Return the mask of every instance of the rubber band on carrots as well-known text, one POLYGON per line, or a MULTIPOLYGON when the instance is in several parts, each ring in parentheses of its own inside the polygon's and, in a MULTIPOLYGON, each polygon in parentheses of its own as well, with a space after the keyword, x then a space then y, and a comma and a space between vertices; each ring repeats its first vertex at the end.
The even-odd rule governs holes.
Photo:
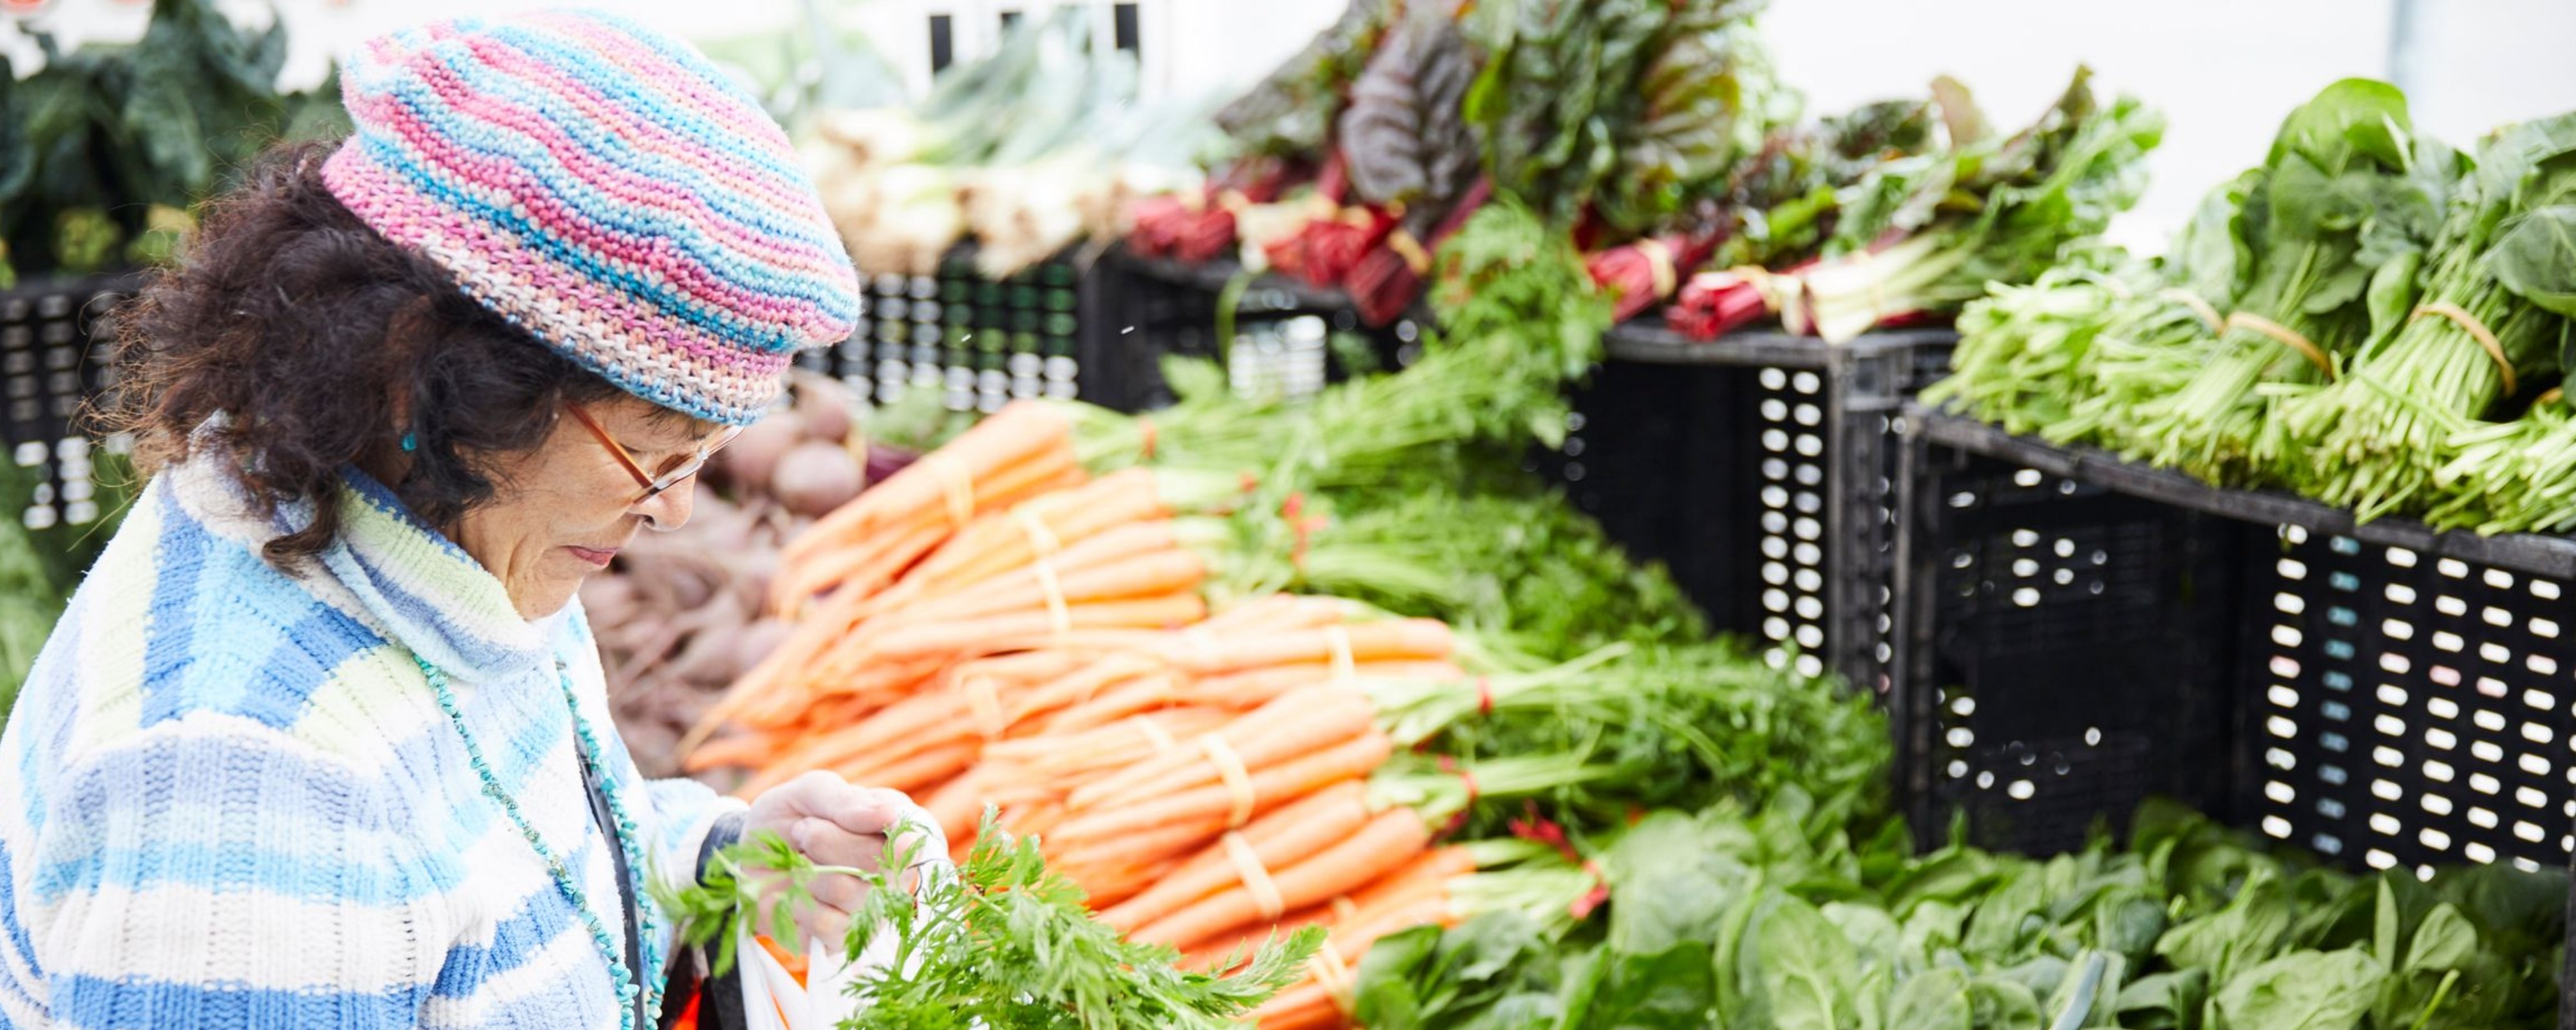
POLYGON ((1359 913, 1359 906, 1346 895, 1335 896, 1328 904, 1335 923, 1346 923, 1359 913))
POLYGON ((1351 641, 1346 626, 1336 624, 1325 628, 1326 639, 1330 650, 1330 663, 1334 684, 1347 686, 1356 679, 1356 664, 1351 641))
POLYGON ((1254 901, 1256 909, 1264 921, 1276 921, 1285 910, 1285 901, 1275 882, 1248 841, 1238 832, 1228 831, 1219 838, 1223 851, 1233 866, 1238 878, 1254 901))
POLYGON ((1149 417, 1140 416, 1137 421, 1140 437, 1140 460, 1151 462, 1155 458, 1157 439, 1157 430, 1154 421, 1149 417))
POLYGON ((966 678, 960 685, 980 730, 986 738, 999 737, 1008 727, 1008 719, 1001 704, 995 684, 989 676, 978 675, 966 678))
POLYGON ((2330 382, 2338 378, 2331 361, 2324 351, 2313 342, 2290 328, 2263 317, 2246 312, 2236 312, 2227 317, 2225 325, 2229 329, 2243 329, 2274 340, 2298 352, 2323 373, 2330 382))
POLYGON ((1212 733, 1200 736, 1199 743, 1230 795, 1231 803, 1228 821, 1229 829, 1238 829, 1248 822, 1258 802, 1249 772, 1239 755, 1218 735, 1212 733))
POLYGON ((1328 940, 1323 943, 1309 964, 1319 985, 1323 987, 1335 1008, 1346 1017, 1355 1010, 1355 983, 1350 964, 1328 940))
POLYGON ((916 464, 924 467, 935 478, 939 480, 944 494, 948 516, 953 527, 962 528, 972 519, 975 506, 972 478, 967 471, 957 466, 952 458, 940 453, 934 452, 917 460, 916 464))
POLYGON ((2497 336, 2471 313, 2449 301, 2443 300, 2420 305, 2411 314, 2410 321, 2430 315, 2440 316, 2452 322, 2471 336, 2486 352, 2498 369, 2504 397, 2511 397, 2517 393, 2517 376, 2497 336))
POLYGON ((1491 717, 1495 709, 1495 700, 1489 677, 1480 676, 1475 680, 1478 697, 1478 713, 1480 717, 1491 717))
POLYGON ((1070 633, 1072 629, 1068 606, 1050 558, 1041 556, 1035 561, 1033 568, 1044 596, 1053 631, 1056 637, 1061 638, 1070 633))
POLYGON ((1011 510, 1011 517, 1030 541, 1033 550, 1040 559, 1051 558, 1060 551, 1061 545, 1059 540, 1037 515, 1025 506, 1011 510))

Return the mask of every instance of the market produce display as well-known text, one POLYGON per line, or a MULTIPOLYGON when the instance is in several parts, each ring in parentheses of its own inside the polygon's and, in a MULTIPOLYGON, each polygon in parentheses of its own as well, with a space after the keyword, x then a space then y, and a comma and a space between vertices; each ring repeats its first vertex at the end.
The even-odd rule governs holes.
POLYGON ((1361 0, 1308 48, 1219 116, 1238 153, 1201 191, 1140 202, 1128 246, 1141 254, 1207 261, 1239 243, 1242 264, 1345 289, 1366 322, 1383 325, 1416 298, 1429 257, 1490 190, 1519 201, 1588 250, 1587 267, 1623 321, 1669 301, 1666 323, 1702 339, 1776 317, 1788 331, 1840 343, 1874 327, 1948 318, 1992 282, 2025 283, 2054 262, 2060 247, 2097 235, 2143 188, 2143 156, 2161 140, 2162 119, 2130 98, 2101 101, 2080 68, 2061 101, 2022 133, 1995 131, 1956 80, 1936 80, 1926 100, 1882 103, 1802 125, 1800 94, 1779 82, 1754 23, 1760 0, 1395 5, 1361 0))
POLYGON ((257 33, 235 26, 211 0, 155 0, 146 34, 136 43, 87 43, 66 53, 49 33, 30 30, 44 57, 43 66, 22 78, 0 57, 0 290, 22 273, 78 275, 159 261, 194 220, 189 210, 264 147, 279 139, 330 139, 348 131, 335 79, 307 92, 281 91, 276 80, 287 51, 284 19, 257 33))
POLYGON ((2566 226, 2576 223, 2567 156, 2576 152, 2576 115, 2506 128, 2466 155, 2412 131, 2404 98, 2381 82, 2339 82, 2287 117, 2265 163, 2213 191, 2164 259, 2151 265, 2106 252, 2080 257, 2027 288, 1998 287, 1964 316, 1954 376, 1924 394, 2015 430, 2107 449, 2226 485, 2286 488, 2373 517, 2397 514, 2481 532, 2560 530, 2576 524, 2553 435, 2564 421, 2555 387, 2576 306, 2566 226))
POLYGON ((1115 238, 1131 199, 1195 182, 1192 162, 1207 137, 1204 112, 1186 104, 1139 101, 1133 54, 1090 43, 1090 14, 1080 7, 1066 7, 1013 31, 993 56, 944 71, 929 95, 916 105, 820 112, 805 150, 828 211, 862 271, 927 276, 960 240, 972 239, 976 269, 993 280, 1005 278, 1085 240, 1115 238))

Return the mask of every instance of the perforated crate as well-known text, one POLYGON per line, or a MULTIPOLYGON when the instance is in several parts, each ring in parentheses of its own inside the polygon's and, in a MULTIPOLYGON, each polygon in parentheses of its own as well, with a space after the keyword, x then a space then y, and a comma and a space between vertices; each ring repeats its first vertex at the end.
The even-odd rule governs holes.
POLYGON ((1112 270, 1102 301, 1112 328, 1098 339, 1103 348, 1098 360, 1114 367, 1120 388, 1102 394, 1099 403, 1129 411, 1163 406, 1174 400, 1162 378, 1159 362, 1166 354, 1221 359, 1234 383, 1252 393, 1271 391, 1298 398, 1355 373, 1404 367, 1419 355, 1417 345, 1430 314, 1421 304, 1382 328, 1363 325, 1348 294, 1275 272, 1244 276, 1242 265, 1230 259, 1199 263, 1140 257, 1118 248, 1102 264, 1112 270), (1221 321, 1232 321, 1232 339, 1220 340, 1221 321))
POLYGON ((975 266, 972 244, 952 249, 934 276, 862 275, 867 304, 860 331, 835 346, 800 355, 802 365, 840 377, 873 401, 889 404, 911 390, 937 390, 950 409, 993 411, 1015 398, 1076 396, 1081 388, 1085 300, 1094 287, 1084 265, 1070 256, 1058 256, 1003 280, 987 279, 975 266))
POLYGON ((1611 330, 1602 364, 1573 398, 1574 416, 1557 468, 1574 500, 1637 557, 1665 562, 1680 586, 1710 614, 1713 627, 1770 642, 1809 672, 1835 671, 1861 690, 1885 690, 1894 543, 1895 444, 1890 420, 1901 400, 1944 370, 1954 334, 1942 329, 1874 334, 1842 346, 1775 333, 1744 333, 1704 342, 1684 339, 1649 316, 1611 330))
POLYGON ((99 316, 132 293, 139 280, 133 273, 75 279, 30 282, 0 295, 0 382, 5 382, 0 435, 10 461, 23 468, 43 467, 46 476, 23 511, 8 513, 33 528, 85 525, 99 518, 92 443, 78 424, 86 403, 103 387, 107 360, 105 340, 99 337, 99 316))
POLYGON ((2286 495, 2216 489, 2180 475, 2010 436, 1993 427, 1911 406, 1906 410, 1896 680, 1889 702, 1898 737, 1899 796, 1927 843, 1964 812, 1973 841, 2002 849, 2047 854, 2078 847, 2098 820, 2116 831, 2145 796, 2170 795, 2227 822, 2351 868, 2431 870, 2467 862, 2565 868, 2576 837, 2576 540, 2536 536, 2481 538, 2390 519, 2356 526, 2350 513, 2286 495))

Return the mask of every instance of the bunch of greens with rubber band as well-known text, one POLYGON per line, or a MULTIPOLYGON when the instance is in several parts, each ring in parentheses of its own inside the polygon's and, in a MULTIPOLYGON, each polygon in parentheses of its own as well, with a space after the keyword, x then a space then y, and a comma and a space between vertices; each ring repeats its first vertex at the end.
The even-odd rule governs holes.
POLYGON ((2377 332, 2341 382, 2283 403, 2283 419, 2294 438, 2316 441, 2324 453, 2298 456, 2279 469, 2281 478, 2330 503, 2357 507, 2365 517, 2406 506, 2422 506, 2442 464, 2447 442, 2500 401, 2529 398, 2525 387, 2562 369, 2562 351, 2572 342, 2565 314, 2576 313, 2576 113, 2511 126, 2479 148, 2477 170, 2461 182, 2425 265, 2416 302, 2396 332, 2377 332))
MULTIPOLYGON (((1309 929, 1259 950, 1247 967, 1228 977, 1180 971, 1171 948, 1129 943, 1086 911, 1080 890, 1046 869, 1035 840, 1002 833, 988 815, 971 853, 952 873, 928 866, 911 889, 905 887, 913 857, 904 843, 891 846, 880 872, 816 866, 773 833, 723 849, 700 885, 661 897, 691 947, 714 944, 716 969, 730 968, 732 944, 747 929, 792 941, 791 912, 812 901, 809 886, 818 875, 856 875, 868 884, 867 898, 853 915, 847 953, 860 956, 889 937, 888 961, 859 971, 850 988, 856 1003, 842 1030, 1221 1030, 1297 977, 1321 941, 1321 930, 1309 929), (774 906, 763 908, 759 871, 786 878, 774 906)), ((889 837, 899 842, 917 839, 896 829, 889 837)))
POLYGON ((2122 431, 2131 451, 2219 482, 2244 481, 2254 470, 2292 457, 2298 445, 2274 414, 2282 392, 2274 387, 2322 384, 2339 377, 2371 339, 2398 331, 2413 306, 2417 273, 2463 167, 2460 155, 2435 141, 2413 136, 2403 95, 2384 83, 2354 79, 2336 83, 2288 117, 2245 200, 2238 243, 2247 275, 2218 332, 2205 347, 2167 349, 2161 359, 2196 369, 2181 390, 2139 405, 2134 424, 2122 431))

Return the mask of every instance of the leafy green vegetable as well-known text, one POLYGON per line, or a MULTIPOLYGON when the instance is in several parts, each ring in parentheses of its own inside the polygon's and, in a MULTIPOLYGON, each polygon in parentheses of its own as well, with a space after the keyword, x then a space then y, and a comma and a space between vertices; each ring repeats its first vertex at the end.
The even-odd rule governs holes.
POLYGON ((1252 90, 1215 113, 1215 122, 1247 154, 1319 159, 1340 110, 1344 87, 1359 77, 1400 7, 1389 0, 1354 0, 1338 19, 1252 90))
POLYGON ((228 174, 275 140, 329 138, 347 132, 335 78, 311 93, 281 92, 274 83, 287 49, 283 18, 256 34, 232 24, 210 0, 156 0, 143 38, 131 44, 89 43, 67 54, 48 33, 33 32, 44 66, 20 80, 0 64, 0 236, 19 271, 81 274, 113 267, 126 259, 125 241, 162 227, 152 223, 155 206, 182 211, 220 188, 228 174))
POLYGON ((911 855, 899 848, 889 852, 883 872, 816 866, 774 833, 721 850, 700 884, 658 897, 679 922, 682 942, 697 948, 716 941, 715 969, 730 968, 736 936, 746 928, 792 942, 791 911, 810 902, 812 880, 823 875, 856 875, 868 884, 867 899, 853 915, 848 952, 862 954, 882 938, 892 938, 891 956, 885 965, 860 971, 851 989, 862 1000, 843 1030, 1074 1030, 1227 1027, 1301 974, 1301 964, 1319 948, 1323 933, 1313 927, 1259 950, 1246 968, 1230 977, 1181 972, 1172 948, 1131 943, 1089 915, 1079 889, 1046 869, 1035 840, 1002 834, 988 816, 970 856, 950 874, 926 870, 913 890, 903 886, 911 855), (787 882, 774 906, 763 912, 754 871, 783 876, 787 882))
POLYGON ((1466 99, 1466 116, 1482 130, 1488 169, 1500 191, 1542 211, 1553 226, 1571 226, 1620 165, 1620 140, 1645 111, 1646 98, 1635 86, 1673 14, 1672 5, 1661 0, 1501 0, 1487 19, 1494 37, 1484 41, 1492 56, 1466 99))
POLYGON ((1351 86, 1350 100, 1338 123, 1338 146, 1347 159, 1351 186, 1360 201, 1406 211, 1407 229, 1420 238, 1464 194, 1478 173, 1477 144, 1463 116, 1463 98, 1479 69, 1464 37, 1438 3, 1414 7, 1390 30, 1365 70, 1351 86))
POLYGON ((1770 55, 1752 25, 1762 0, 1697 0, 1679 4, 1660 34, 1655 55, 1633 86, 1645 101, 1635 120, 1617 126, 1618 170, 1602 184, 1594 205, 1605 224, 1624 234, 1643 234, 1662 226, 1697 199, 1719 193, 1739 161, 1761 150, 1773 130, 1794 120, 1800 106, 1800 96, 1777 80, 1770 55))

